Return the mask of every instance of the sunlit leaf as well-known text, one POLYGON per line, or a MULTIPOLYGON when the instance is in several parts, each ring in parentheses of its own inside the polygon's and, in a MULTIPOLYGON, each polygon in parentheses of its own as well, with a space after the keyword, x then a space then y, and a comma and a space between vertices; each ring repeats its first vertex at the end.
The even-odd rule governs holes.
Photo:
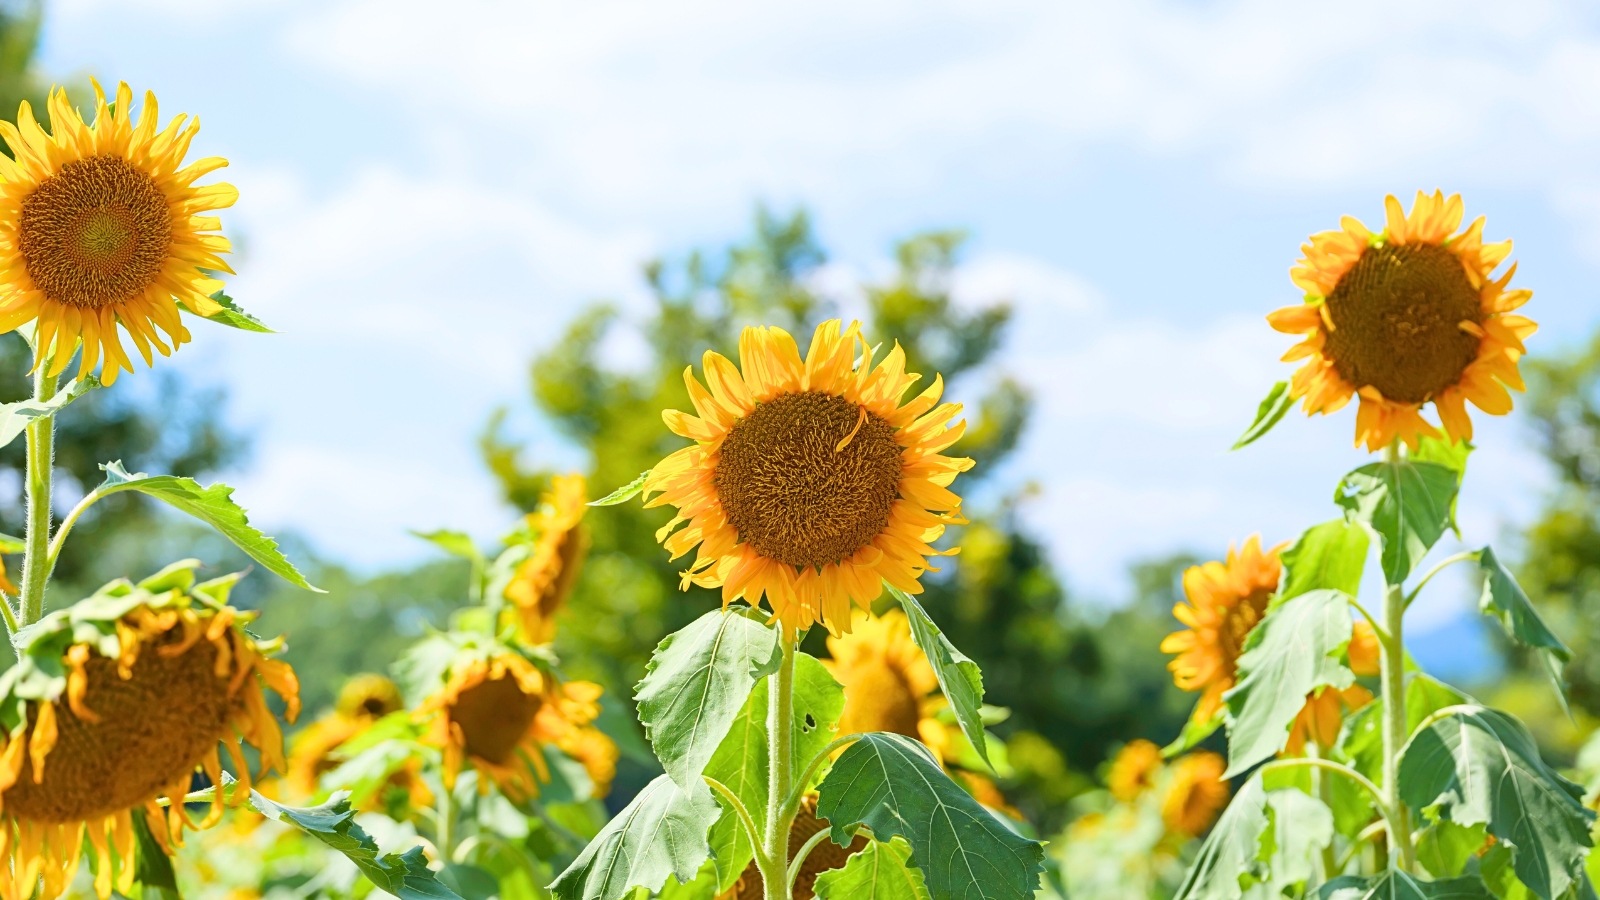
POLYGON ((1570 716, 1564 683, 1563 671, 1565 663, 1571 659, 1571 651, 1547 627, 1523 589, 1512 574, 1498 559, 1489 546, 1480 551, 1479 563, 1484 585, 1479 602, 1481 611, 1498 619, 1509 636, 1535 653, 1552 683, 1564 711, 1570 716))
POLYGON ((1483 847, 1487 839, 1487 830, 1483 823, 1466 826, 1447 820, 1442 820, 1433 823, 1423 832, 1416 845, 1417 858, 1435 878, 1452 878, 1460 875, 1467 862, 1483 847))
POLYGON ((1266 880, 1273 896, 1280 896, 1285 890, 1308 881, 1315 873, 1313 859, 1315 854, 1332 843, 1334 831, 1333 813, 1326 804, 1296 788, 1286 788, 1267 792, 1268 826, 1264 829, 1260 842, 1259 858, 1267 864, 1266 880))
POLYGON ((345 856, 379 888, 404 900, 463 900, 456 893, 441 883, 429 867, 421 847, 414 847, 403 853, 382 854, 377 844, 355 821, 355 812, 350 806, 347 793, 340 792, 318 807, 300 808, 279 804, 252 790, 250 797, 251 805, 264 816, 294 826, 345 856))
POLYGON ((1246 887, 1256 884, 1264 873, 1258 858, 1261 837, 1269 824, 1266 793, 1259 778, 1251 778, 1236 794, 1201 846, 1183 882, 1174 896, 1174 900, 1241 900, 1246 887))
POLYGON ((1267 396, 1259 404, 1255 419, 1230 449, 1237 450, 1254 442, 1269 432, 1285 415, 1293 405, 1294 399, 1290 396, 1289 383, 1280 381, 1273 385, 1267 396))
POLYGON ((1340 876, 1324 884, 1318 893, 1319 900, 1496 900, 1481 879, 1476 876, 1427 881, 1397 870, 1390 870, 1382 874, 1368 877, 1356 876, 1340 876))
POLYGON ((598 507, 618 505, 636 496, 643 491, 645 482, 651 472, 647 471, 641 473, 632 481, 620 487, 601 499, 590 501, 587 505, 591 507, 598 507))
POLYGON ((1335 500, 1352 519, 1370 527, 1380 538, 1382 568, 1390 585, 1401 584, 1454 521, 1453 506, 1459 485, 1458 472, 1439 463, 1397 458, 1363 466, 1346 475, 1335 494, 1335 500))
POLYGON ((484 563, 484 558, 472 537, 464 532, 442 529, 430 532, 411 531, 412 535, 432 543, 449 554, 470 560, 481 567, 484 563))
POLYGON ((982 713, 984 691, 981 670, 975 662, 963 654, 949 641, 916 599, 886 582, 885 589, 898 600, 906 614, 914 641, 923 652, 932 666, 941 689, 955 715, 963 733, 986 764, 989 760, 982 713))
POLYGON ((910 863, 911 847, 903 838, 897 837, 888 843, 872 840, 859 852, 851 856, 843 868, 830 870, 819 875, 814 883, 814 894, 820 900, 931 900, 921 872, 910 863))
MULTIPOLYGON (((90 390, 102 386, 94 375, 86 375, 73 382, 47 400, 26 399, 12 403, 0 404, 0 448, 8 445, 20 435, 31 422, 52 416, 61 409, 90 390)), ((17 550, 6 550, 2 552, 21 552, 20 546, 17 550)))
MULTIPOLYGON (((260 333, 277 333, 272 329, 266 326, 254 316, 246 312, 229 296, 220 290, 209 297, 224 308, 210 316, 199 316, 207 321, 242 330, 260 333)), ((179 304, 184 310, 199 315, 180 299, 179 304)))
POLYGON ((1197 702, 1179 736, 1161 750, 1164 758, 1171 758, 1192 749, 1207 738, 1224 724, 1224 716, 1220 709, 1210 717, 1202 719, 1199 715, 1200 706, 1197 702))
POLYGON ((1303 532, 1295 543, 1281 552, 1284 573, 1279 590, 1279 602, 1313 590, 1324 589, 1339 590, 1352 597, 1357 595, 1370 543, 1369 532, 1361 525, 1341 518, 1320 524, 1303 532))
POLYGON ((10 554, 21 553, 25 551, 26 545, 24 539, 5 534, 0 534, 0 554, 10 554))
MULTIPOLYGON (((1339 753, 1351 762, 1354 768, 1379 786, 1383 785, 1382 762, 1382 722, 1383 700, 1380 696, 1346 718, 1337 746, 1339 753)), ((1471 697, 1421 672, 1410 672, 1406 678, 1407 734, 1413 732, 1425 718, 1447 707, 1476 702, 1471 697)))
POLYGON ((618 900, 637 887, 658 892, 670 876, 686 883, 693 880, 709 856, 707 833, 721 811, 708 786, 700 781, 688 791, 681 790, 669 776, 656 777, 596 835, 575 861, 548 887, 559 900, 618 900))
POLYGON ((1032 897, 1039 886, 1043 855, 1043 844, 1020 836, 953 782, 923 744, 900 735, 870 732, 848 747, 819 786, 817 816, 830 822, 832 840, 841 847, 850 844, 852 826, 865 823, 878 841, 904 835, 912 851, 911 863, 921 870, 933 897, 959 897, 977 900, 1021 900, 1032 897))

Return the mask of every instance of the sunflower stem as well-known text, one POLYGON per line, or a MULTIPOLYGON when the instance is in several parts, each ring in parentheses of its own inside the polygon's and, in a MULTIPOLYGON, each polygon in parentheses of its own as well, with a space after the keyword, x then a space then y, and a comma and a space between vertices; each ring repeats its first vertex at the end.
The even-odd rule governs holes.
POLYGON ((1415 850, 1412 842, 1409 811, 1400 797, 1398 772, 1400 751, 1408 736, 1404 673, 1405 659, 1402 636, 1406 597, 1400 585, 1391 585, 1386 588, 1384 614, 1388 640, 1381 642, 1381 689, 1384 706, 1382 727, 1383 747, 1383 784, 1384 798, 1392 813, 1389 839, 1393 859, 1404 872, 1413 873, 1416 867, 1415 850))
MULTIPOLYGON (((27 519, 25 538, 25 556, 18 625, 25 627, 39 620, 43 613, 45 589, 50 572, 49 545, 52 522, 51 497, 51 483, 53 468, 54 416, 45 416, 33 420, 26 427, 26 483, 27 519)), ((34 375, 34 400, 48 401, 56 393, 57 377, 48 373, 53 361, 47 357, 39 363, 34 375)))
POLYGON ((447 864, 453 861, 454 845, 452 796, 453 792, 449 786, 441 785, 442 789, 438 795, 436 814, 436 845, 441 861, 447 864))
POLYGON ((788 838, 794 814, 786 801, 791 791, 793 761, 792 757, 793 689, 796 650, 794 637, 788 628, 783 627, 782 656, 779 671, 769 679, 768 742, 769 783, 764 842, 766 869, 762 872, 765 900, 791 900, 788 872, 788 838))

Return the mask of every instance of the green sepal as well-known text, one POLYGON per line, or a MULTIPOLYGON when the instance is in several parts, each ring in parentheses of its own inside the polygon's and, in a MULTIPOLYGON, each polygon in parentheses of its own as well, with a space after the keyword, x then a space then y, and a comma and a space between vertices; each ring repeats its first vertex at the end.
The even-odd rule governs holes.
POLYGON ((229 296, 220 290, 210 295, 210 299, 224 308, 210 316, 202 316, 182 301, 178 301, 179 306, 185 311, 211 322, 241 330, 259 333, 277 333, 272 329, 266 326, 254 316, 246 312, 229 296))
POLYGON ((931 664, 940 687, 954 713, 964 735, 986 765, 990 765, 982 713, 984 691, 981 671, 977 664, 954 646, 938 627, 916 599, 885 581, 884 588, 898 600, 907 617, 913 639, 931 664))
POLYGON ((629 483, 618 488, 604 497, 587 503, 588 507, 600 507, 618 505, 640 494, 644 489, 645 483, 650 473, 650 469, 641 473, 629 483))
POLYGON ((1230 450, 1238 450, 1252 443, 1267 434, 1285 415, 1293 406, 1294 400, 1290 395, 1289 382, 1281 381, 1274 384, 1265 398, 1260 402, 1255 418, 1251 424, 1232 446, 1230 450))

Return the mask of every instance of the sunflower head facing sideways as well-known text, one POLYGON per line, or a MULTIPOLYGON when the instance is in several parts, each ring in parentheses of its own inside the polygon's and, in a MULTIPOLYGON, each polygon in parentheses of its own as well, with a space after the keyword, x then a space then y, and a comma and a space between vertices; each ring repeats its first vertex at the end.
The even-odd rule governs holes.
POLYGON ((1342 218, 1341 229, 1312 235, 1290 277, 1306 294, 1304 303, 1273 312, 1267 319, 1276 331, 1307 336, 1284 356, 1284 361, 1307 360, 1291 380, 1290 397, 1300 399, 1307 414, 1335 412, 1359 394, 1355 443, 1376 452, 1400 440, 1415 450, 1422 436, 1439 436, 1440 430, 1421 416, 1423 405, 1434 404, 1444 433, 1453 441, 1473 437, 1466 401, 1488 414, 1503 415, 1513 408, 1509 389, 1525 388, 1517 366, 1536 323, 1512 312, 1531 299, 1531 290, 1508 288, 1516 264, 1497 277, 1493 274, 1510 253, 1511 241, 1485 244, 1482 235, 1485 219, 1481 216, 1457 234, 1465 211, 1460 196, 1418 194, 1408 217, 1394 196, 1385 198, 1386 229, 1375 234, 1351 216, 1342 218))
POLYGON ((1163 770, 1164 763, 1160 748, 1148 740, 1137 739, 1125 745, 1114 758, 1107 774, 1107 786, 1113 797, 1119 801, 1130 802, 1155 786, 1156 781, 1163 770))
POLYGON ((341 690, 334 710, 304 728, 293 738, 288 759, 288 782, 298 795, 307 796, 318 794, 320 776, 338 766, 337 750, 343 745, 366 732, 381 718, 404 707, 396 684, 381 675, 363 674, 350 677, 341 690))
POLYGON ((153 363, 152 348, 164 356, 191 337, 179 317, 179 309, 208 317, 224 309, 213 297, 224 287, 211 273, 232 271, 219 255, 231 250, 217 217, 200 214, 233 205, 238 191, 227 183, 196 185, 196 180, 228 163, 213 156, 182 165, 200 122, 181 114, 160 130, 156 98, 147 91, 137 122, 131 118, 132 90, 123 82, 110 105, 96 83, 93 123, 86 123, 59 87, 49 95, 49 133, 38 124, 28 103, 23 101, 15 124, 0 121, 0 133, 16 158, 0 158, 0 333, 35 322, 35 365, 51 357, 50 375, 62 373, 82 338, 81 373, 92 373, 104 362, 102 381, 113 383, 120 369, 134 370, 118 332, 123 328, 148 366, 153 363))
POLYGON ((827 646, 831 659, 822 662, 844 688, 845 706, 838 727, 840 735, 875 732, 889 732, 919 739, 930 726, 937 731, 938 723, 924 723, 933 710, 930 701, 942 703, 942 698, 931 695, 938 690, 938 681, 929 661, 913 640, 904 611, 894 608, 879 618, 864 610, 856 610, 848 633, 828 637, 827 646))
POLYGON ((1185 837, 1198 837, 1208 829, 1226 805, 1230 794, 1229 782, 1222 777, 1227 766, 1222 756, 1208 751, 1199 751, 1180 757, 1169 768, 1169 776, 1161 806, 1163 820, 1170 830, 1185 837))
POLYGON ((703 358, 704 386, 689 367, 684 377, 696 415, 669 409, 662 414, 670 431, 695 442, 657 463, 644 483, 647 506, 672 505, 678 514, 656 534, 676 560, 698 546, 697 557, 683 574, 683 583, 721 589, 724 604, 741 598, 758 607, 764 597, 775 618, 790 632, 821 621, 833 634, 849 630, 851 603, 865 607, 881 593, 883 580, 908 593, 919 593, 929 557, 951 553, 931 547, 949 524, 961 524, 960 499, 948 487, 973 461, 941 455, 964 434, 965 421, 950 424, 962 406, 939 402, 944 387, 941 377, 907 403, 900 400, 921 376, 905 372, 905 354, 898 344, 876 365, 857 324, 830 320, 818 325, 804 359, 790 334, 776 327, 746 327, 739 341, 740 366, 709 350, 703 358))
POLYGON ((1260 622, 1279 583, 1282 570, 1278 547, 1263 551, 1258 534, 1247 539, 1241 547, 1231 548, 1224 562, 1211 561, 1184 571, 1183 586, 1187 601, 1176 604, 1172 614, 1188 628, 1169 634, 1162 642, 1161 651, 1177 655, 1168 665, 1179 689, 1202 692, 1193 715, 1196 722, 1210 722, 1222 708, 1222 696, 1235 682, 1237 662, 1249 632, 1260 622))
POLYGON ((556 614, 562 608, 576 583, 587 546, 587 537, 581 523, 586 509, 586 482, 581 474, 553 477, 551 490, 542 497, 540 507, 527 517, 527 524, 534 540, 528 556, 517 568, 512 579, 505 589, 505 597, 514 607, 524 639, 533 644, 547 644, 554 640, 556 631, 556 614))

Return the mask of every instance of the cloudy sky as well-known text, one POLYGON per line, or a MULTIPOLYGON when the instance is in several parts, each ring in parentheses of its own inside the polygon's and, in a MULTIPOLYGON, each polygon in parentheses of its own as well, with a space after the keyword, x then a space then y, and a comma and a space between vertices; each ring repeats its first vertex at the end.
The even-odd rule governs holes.
MULTIPOLYGON (((492 536, 509 521, 474 453, 474 436, 496 404, 526 404, 526 364, 582 302, 599 296, 642 309, 641 260, 740 237, 755 201, 809 207, 830 252, 829 283, 882 276, 892 241, 924 226, 965 226, 974 236, 958 288, 964 302, 1012 299, 1019 316, 999 367, 1033 386, 1039 415, 1008 478, 1042 486, 1025 514, 1077 591, 1111 601, 1124 594, 1127 561, 1185 546, 1209 554, 1257 530, 1274 542, 1334 513, 1329 497, 1340 473, 1365 458, 1352 449, 1353 409, 1328 420, 1292 419, 1258 447, 1225 453, 1268 386, 1290 370, 1275 360, 1290 341, 1265 327, 1264 313, 1299 299, 1286 274, 1304 237, 1350 213, 1381 224, 1382 195, 1437 188, 1464 193, 1469 215, 1488 214, 1488 238, 1515 237, 1520 284, 1535 289, 1536 352, 1576 346, 1600 317, 1593 290, 1600 261, 1600 15, 1577 4, 1460 2, 926 2, 530 2, 62 0, 53 6, 43 54, 51 73, 89 72, 157 91, 163 111, 201 114, 197 155, 226 155, 243 199, 225 221, 241 248, 233 294, 284 334, 262 337, 197 327, 180 363, 194 377, 228 384, 233 418, 258 438, 251 466, 229 478, 263 525, 306 533, 324 552, 371 568, 410 561, 422 553, 405 529, 453 526, 492 536)), ((1534 511, 1546 477, 1517 418, 1484 426, 1461 514, 1469 541, 1496 539, 1534 511)), ((530 415, 518 423, 545 459, 582 464, 530 415)), ((1440 625, 1463 606, 1454 594, 1426 615, 1440 625)))

